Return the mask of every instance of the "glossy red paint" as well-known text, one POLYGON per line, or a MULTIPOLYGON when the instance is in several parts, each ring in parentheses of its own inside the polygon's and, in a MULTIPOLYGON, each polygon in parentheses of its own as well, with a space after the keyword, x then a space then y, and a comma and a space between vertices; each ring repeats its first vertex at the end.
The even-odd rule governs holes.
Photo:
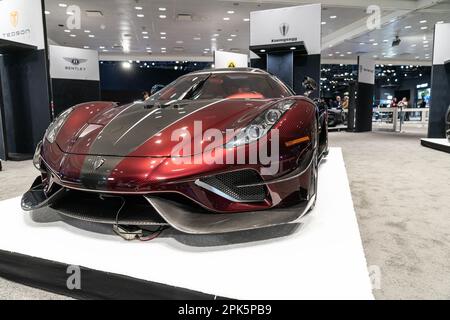
MULTIPOLYGON (((300 196, 307 194, 311 179, 311 167, 300 175, 289 180, 267 184, 267 195, 265 201, 252 203, 233 202, 194 184, 194 180, 207 176, 236 170, 251 169, 258 171, 266 182, 288 174, 298 168, 303 157, 315 147, 311 143, 315 133, 316 107, 312 101, 304 97, 288 97, 297 101, 273 128, 279 130, 280 170, 274 175, 263 175, 261 164, 207 164, 202 161, 195 161, 203 156, 192 151, 181 155, 192 160, 190 164, 180 164, 179 159, 169 157, 178 141, 171 141, 171 135, 175 129, 184 129, 194 139, 201 141, 194 130, 194 122, 201 119, 203 127, 200 134, 211 128, 222 130, 231 129, 239 130, 247 125, 258 115, 272 106, 278 100, 228 100, 220 101, 180 119, 149 138, 142 144, 127 155, 102 155, 106 162, 118 163, 108 171, 106 184, 92 189, 90 191, 112 193, 130 193, 149 194, 154 193, 179 194, 214 212, 237 212, 263 210, 277 206, 287 206, 306 200, 300 196), (308 135, 311 140, 287 148, 285 142, 308 135)), ((41 156, 51 171, 56 172, 60 183, 69 188, 90 189, 79 182, 87 156, 97 156, 89 152, 91 144, 98 138, 102 131, 112 120, 121 115, 129 106, 118 106, 110 102, 95 102, 77 106, 61 129, 54 144, 44 141, 41 156)), ((224 159, 241 148, 249 155, 251 145, 246 145, 231 149, 219 148, 214 151, 224 159)), ((273 143, 269 132, 268 144, 273 143)), ((202 151, 209 144, 203 144, 202 151)))

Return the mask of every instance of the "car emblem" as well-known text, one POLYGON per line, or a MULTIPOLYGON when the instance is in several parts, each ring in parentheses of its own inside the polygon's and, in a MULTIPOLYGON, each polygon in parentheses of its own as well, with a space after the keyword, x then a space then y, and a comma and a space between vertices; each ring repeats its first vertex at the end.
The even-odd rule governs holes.
POLYGON ((97 157, 93 163, 93 169, 96 170, 100 168, 105 162, 105 160, 103 158, 99 157, 97 157))
POLYGON ((18 11, 15 10, 10 12, 10 23, 13 27, 17 27, 18 21, 18 11))
POLYGON ((70 63, 75 66, 77 66, 81 64, 85 63, 89 60, 88 59, 84 59, 68 57, 63 57, 64 60, 70 63))
POLYGON ((280 32, 282 36, 286 36, 288 34, 289 30, 289 24, 285 23, 282 23, 279 28, 280 32))

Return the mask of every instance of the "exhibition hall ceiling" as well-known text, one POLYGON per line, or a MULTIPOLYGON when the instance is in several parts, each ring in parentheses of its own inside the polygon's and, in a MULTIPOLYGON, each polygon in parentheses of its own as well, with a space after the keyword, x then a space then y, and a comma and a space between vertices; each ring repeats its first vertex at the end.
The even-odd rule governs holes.
MULTIPOLYGON (((182 60, 211 60, 213 50, 221 50, 248 53, 250 23, 249 18, 251 11, 276 8, 309 3, 302 0, 252 0, 242 1, 220 0, 173 0, 159 1, 139 0, 45 0, 48 35, 50 43, 99 50, 103 59, 136 56, 148 56, 148 60, 161 60, 178 57, 182 60), (66 20, 71 17, 66 12, 69 5, 78 5, 81 10, 81 28, 69 30, 66 20)), ((380 0, 322 0, 322 56, 326 59, 354 59, 358 54, 367 53, 379 60, 414 61, 426 62, 431 59, 433 40, 433 28, 436 23, 450 22, 450 1, 432 0, 398 0, 394 1, 380 0), (381 15, 381 28, 372 30, 367 29, 368 7, 374 3, 379 7, 381 15), (401 40, 400 46, 392 47, 392 42, 398 34, 401 40)))

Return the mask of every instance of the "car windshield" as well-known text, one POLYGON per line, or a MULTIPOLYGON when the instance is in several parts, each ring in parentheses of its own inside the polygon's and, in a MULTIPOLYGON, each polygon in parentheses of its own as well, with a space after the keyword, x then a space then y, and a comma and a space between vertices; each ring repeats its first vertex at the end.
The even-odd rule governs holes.
POLYGON ((270 75, 250 73, 231 72, 229 73, 213 73, 194 75, 188 75, 180 78, 163 89, 151 97, 152 101, 163 100, 183 100, 188 99, 192 100, 209 99, 260 99, 279 98, 292 96, 290 90, 279 81, 270 75))

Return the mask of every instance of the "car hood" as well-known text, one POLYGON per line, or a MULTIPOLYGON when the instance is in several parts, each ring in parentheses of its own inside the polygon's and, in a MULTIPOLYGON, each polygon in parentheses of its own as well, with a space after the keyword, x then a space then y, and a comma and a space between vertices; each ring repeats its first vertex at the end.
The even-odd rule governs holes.
POLYGON ((218 129, 224 133, 227 129, 241 129, 250 123, 255 117, 266 109, 272 104, 273 100, 236 100, 224 99, 222 100, 183 101, 170 102, 153 105, 147 105, 143 103, 136 103, 105 110, 88 121, 65 145, 60 147, 65 153, 95 155, 147 157, 167 157, 173 154, 174 148, 181 145, 190 144, 190 148, 183 148, 183 156, 193 155, 198 148, 194 148, 193 144, 202 141, 205 132, 209 129, 218 129), (194 130, 194 122, 197 126, 194 130))

